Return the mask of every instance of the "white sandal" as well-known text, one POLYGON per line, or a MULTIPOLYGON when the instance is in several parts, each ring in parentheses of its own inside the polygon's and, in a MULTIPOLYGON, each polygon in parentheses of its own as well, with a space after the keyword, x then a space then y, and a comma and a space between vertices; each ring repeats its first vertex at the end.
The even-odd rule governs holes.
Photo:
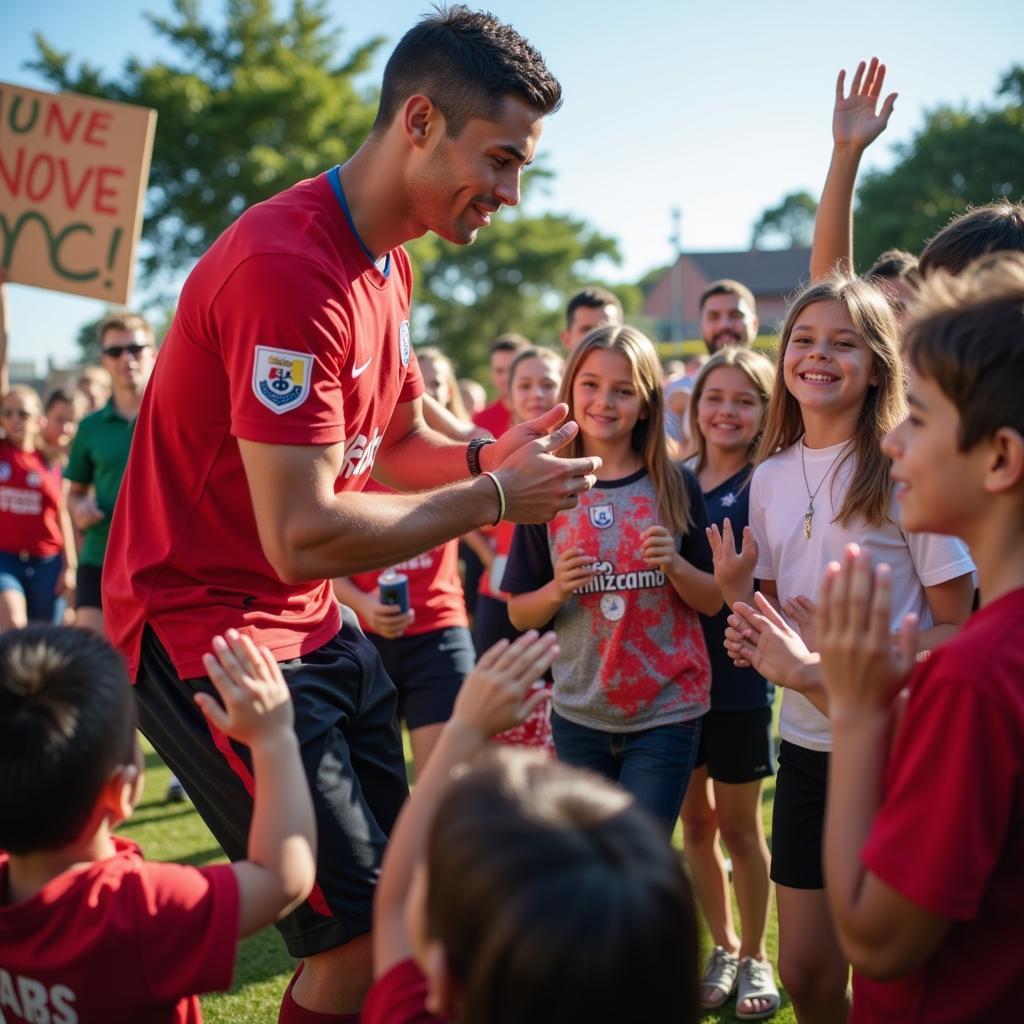
POLYGON ((735 1016, 740 1020, 760 1020, 771 1016, 779 1009, 780 995, 774 979, 772 964, 766 960, 762 961, 748 956, 738 961, 738 971, 735 1016), (739 1008, 743 1000, 766 999, 770 1004, 769 1009, 744 1012, 739 1008))
POLYGON ((711 951, 699 983, 701 990, 700 998, 701 1006, 706 1009, 716 1009, 722 1007, 736 988, 739 965, 738 957, 730 953, 721 946, 715 945, 711 951), (713 998, 709 999, 705 994, 704 989, 713 989, 713 998))

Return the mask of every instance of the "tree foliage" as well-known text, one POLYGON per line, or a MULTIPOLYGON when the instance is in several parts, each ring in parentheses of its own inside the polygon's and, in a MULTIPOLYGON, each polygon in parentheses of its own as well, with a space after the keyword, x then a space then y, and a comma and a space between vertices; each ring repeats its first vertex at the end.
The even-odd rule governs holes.
POLYGON ((818 204, 814 197, 806 191, 798 191, 787 194, 778 205, 763 212, 754 226, 752 233, 751 247, 757 249, 781 249, 807 247, 811 245, 815 218, 818 204))
POLYGON ((177 60, 147 64, 131 58, 117 78, 105 78, 101 68, 83 62, 73 69, 71 54, 58 52, 37 33, 38 59, 29 64, 55 88, 157 108, 158 118, 144 224, 143 280, 151 284, 156 277, 188 267, 245 208, 348 157, 367 134, 376 112, 377 91, 357 85, 383 38, 373 38, 338 61, 342 33, 329 25, 324 0, 293 0, 288 12, 276 17, 272 0, 229 0, 222 28, 201 20, 199 0, 172 0, 170 17, 145 16, 154 31, 171 45, 177 60))
POLYGON ((869 265, 883 250, 895 247, 917 252, 940 227, 970 206, 982 205, 1003 197, 1019 201, 1024 193, 1024 66, 1014 66, 1002 78, 995 101, 974 109, 940 106, 926 115, 925 123, 910 142, 897 148, 898 162, 892 169, 867 174, 858 192, 856 223, 856 254, 858 266, 869 265))

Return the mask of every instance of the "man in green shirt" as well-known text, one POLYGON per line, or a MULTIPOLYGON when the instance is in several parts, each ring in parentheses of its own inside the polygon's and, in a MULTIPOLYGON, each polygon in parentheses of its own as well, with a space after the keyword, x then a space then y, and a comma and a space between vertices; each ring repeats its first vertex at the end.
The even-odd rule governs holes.
POLYGON ((68 506, 73 522, 83 535, 79 564, 75 623, 103 635, 101 576, 111 517, 127 462, 136 418, 155 360, 152 329, 143 317, 132 313, 115 313, 104 319, 98 329, 103 365, 111 375, 112 394, 108 403, 82 420, 72 446, 64 478, 69 481, 68 506))

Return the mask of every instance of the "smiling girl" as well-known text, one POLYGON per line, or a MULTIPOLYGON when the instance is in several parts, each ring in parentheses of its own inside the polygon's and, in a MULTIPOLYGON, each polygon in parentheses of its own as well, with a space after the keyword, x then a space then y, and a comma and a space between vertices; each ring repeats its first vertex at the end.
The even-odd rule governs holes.
POLYGON ((560 393, 580 431, 564 452, 601 458, 601 477, 576 508, 562 514, 547 526, 517 526, 504 579, 511 621, 518 629, 541 628, 552 620, 562 654, 555 663, 552 728, 558 758, 616 780, 672 830, 696 755, 701 716, 707 710, 710 681, 708 656, 697 612, 713 614, 722 606, 704 533, 705 505, 695 476, 670 462, 665 443, 660 365, 649 339, 632 327, 608 326, 588 333, 571 355, 560 393))
MULTIPOLYGON (((750 492, 750 522, 737 553, 729 520, 711 532, 716 577, 730 606, 751 601, 755 577, 763 592, 803 626, 803 639, 810 652, 817 648, 808 617, 826 565, 840 559, 847 543, 855 542, 892 567, 893 632, 909 612, 921 620, 921 648, 929 648, 954 632, 970 613, 973 566, 964 546, 953 538, 907 533, 899 527, 889 475, 890 463, 880 448, 881 438, 905 417, 904 376, 898 348, 898 326, 885 295, 871 283, 837 276, 806 289, 793 301, 782 330, 776 371, 784 386, 776 387, 768 407, 750 492)), ((821 678, 802 692, 786 688, 781 711, 779 765, 773 820, 772 878, 776 883, 779 921, 780 975, 802 1024, 843 1021, 848 1013, 848 963, 839 946, 825 896, 821 850, 831 733, 821 678)))

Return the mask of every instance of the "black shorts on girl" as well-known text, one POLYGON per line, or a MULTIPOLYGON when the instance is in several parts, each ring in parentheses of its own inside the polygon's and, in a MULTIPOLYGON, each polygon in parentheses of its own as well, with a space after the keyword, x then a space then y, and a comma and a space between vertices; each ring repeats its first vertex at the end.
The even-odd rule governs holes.
POLYGON ((777 884, 796 889, 817 890, 824 888, 822 849, 825 809, 830 754, 805 748, 783 740, 779 749, 779 765, 772 821, 772 842, 771 879, 777 884))
POLYGON ((456 697, 463 681, 476 663, 473 642, 467 627, 452 626, 416 635, 388 639, 377 635, 367 634, 378 651, 385 670, 398 689, 398 716, 410 730, 445 722, 450 718, 456 697))
POLYGON ((707 764, 708 776, 715 781, 728 784, 741 784, 766 778, 774 774, 774 754, 772 732, 772 708, 768 706, 754 709, 721 711, 712 710, 703 716, 695 767, 707 764))

